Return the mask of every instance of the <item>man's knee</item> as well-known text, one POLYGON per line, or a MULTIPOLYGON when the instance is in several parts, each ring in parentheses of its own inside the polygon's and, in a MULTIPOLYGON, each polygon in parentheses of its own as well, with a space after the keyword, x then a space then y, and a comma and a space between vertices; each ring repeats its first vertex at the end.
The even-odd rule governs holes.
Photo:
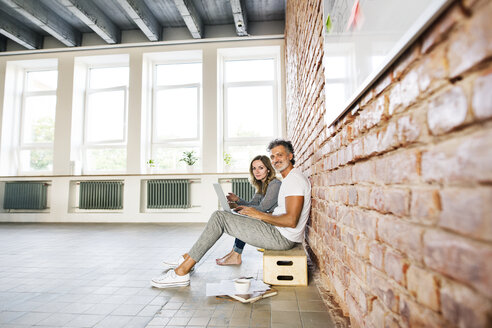
POLYGON ((215 222, 219 223, 223 217, 223 211, 217 210, 213 212, 209 220, 209 222, 215 222))

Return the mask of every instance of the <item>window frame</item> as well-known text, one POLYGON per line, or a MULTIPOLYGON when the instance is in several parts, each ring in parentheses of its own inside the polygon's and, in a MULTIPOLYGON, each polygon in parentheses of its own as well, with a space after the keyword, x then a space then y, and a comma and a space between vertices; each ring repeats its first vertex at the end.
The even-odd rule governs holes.
MULTIPOLYGON (((156 149, 160 148, 164 149, 181 148, 198 148, 197 157, 201 159, 202 147, 202 121, 203 99, 203 60, 193 59, 162 59, 152 61, 151 66, 152 77, 151 96, 150 125, 150 141, 149 158, 155 159, 156 149), (184 89, 187 88, 195 88, 197 93, 197 103, 196 114, 197 122, 195 138, 176 138, 168 139, 164 138, 160 139, 157 136, 157 121, 155 120, 157 108, 156 104, 158 92, 163 90, 184 89), (165 85, 157 86, 157 69, 159 65, 179 65, 181 64, 201 64, 201 78, 200 83, 192 83, 165 85)), ((161 169, 157 168, 160 171, 181 171, 178 169, 161 169)), ((202 161, 199 159, 195 166, 200 167, 202 161)))
MULTIPOLYGON (((128 75, 130 73, 128 64, 116 63, 112 65, 101 65, 89 64, 86 68, 86 77, 84 95, 83 118, 83 131, 81 148, 82 158, 82 174, 101 173, 125 173, 127 164, 125 160, 125 170, 112 170, 108 171, 98 170, 91 170, 88 168, 87 155, 87 150, 108 149, 126 149, 128 141, 128 105, 129 89, 129 75, 126 86, 120 86, 94 89, 90 88, 91 74, 91 69, 113 68, 124 67, 128 68, 128 75), (90 96, 98 93, 116 91, 120 91, 124 91, 123 138, 118 140, 104 140, 96 142, 90 142, 88 141, 89 101, 90 96)), ((129 157, 127 153, 125 157, 129 157)))
POLYGON ((221 132, 218 136, 219 140, 219 149, 218 156, 219 170, 227 170, 222 158, 225 151, 231 146, 255 146, 264 145, 266 150, 268 142, 280 135, 281 129, 280 130, 281 116, 280 112, 281 102, 280 98, 281 92, 281 83, 280 79, 281 73, 281 66, 280 49, 276 47, 268 47, 259 49, 257 54, 254 47, 247 49, 248 54, 242 54, 230 53, 230 49, 224 49, 224 53, 219 55, 220 61, 219 77, 220 81, 220 85, 219 89, 221 101, 219 118, 220 122, 221 132), (242 86, 271 86, 273 91, 272 98, 272 117, 272 135, 261 137, 230 137, 227 124, 229 116, 228 105, 228 88, 233 87, 240 87, 242 86), (226 70, 226 61, 233 61, 260 60, 267 60, 272 58, 274 67, 274 75, 273 80, 265 80, 234 82, 225 82, 226 70))
MULTIPOLYGON (((57 66, 48 66, 50 67, 34 68, 24 68, 22 71, 22 90, 20 100, 21 105, 20 107, 19 130, 19 135, 17 151, 17 159, 20 164, 21 163, 21 152, 28 150, 33 150, 37 149, 50 150, 53 152, 54 148, 54 135, 52 142, 34 143, 36 142, 24 143, 26 116, 27 118, 26 109, 27 97, 46 96, 55 96, 55 115, 53 118, 55 122, 56 118, 56 110, 58 82, 55 90, 45 91, 28 91, 28 74, 32 72, 56 71, 58 76, 58 70, 57 66)), ((50 170, 23 170, 22 165, 19 164, 18 169, 18 173, 21 175, 30 174, 48 174, 52 172, 53 168, 50 170)), ((54 158, 52 158, 52 166, 53 164, 54 158)))

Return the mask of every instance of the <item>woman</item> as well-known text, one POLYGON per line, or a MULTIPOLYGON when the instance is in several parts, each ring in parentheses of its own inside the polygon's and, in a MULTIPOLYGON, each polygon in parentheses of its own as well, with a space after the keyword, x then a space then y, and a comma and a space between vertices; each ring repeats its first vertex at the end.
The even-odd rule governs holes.
MULTIPOLYGON (((258 155, 251 161, 249 171, 251 184, 255 187, 256 192, 252 199, 248 202, 243 200, 233 193, 229 193, 227 196, 228 201, 231 203, 231 207, 238 205, 251 207, 263 212, 270 213, 277 207, 277 203, 278 195, 281 183, 276 177, 276 174, 269 158, 263 155, 258 155)), ((238 265, 242 263, 241 256, 245 243, 237 238, 236 237, 232 251, 221 258, 215 260, 218 265, 238 265)))

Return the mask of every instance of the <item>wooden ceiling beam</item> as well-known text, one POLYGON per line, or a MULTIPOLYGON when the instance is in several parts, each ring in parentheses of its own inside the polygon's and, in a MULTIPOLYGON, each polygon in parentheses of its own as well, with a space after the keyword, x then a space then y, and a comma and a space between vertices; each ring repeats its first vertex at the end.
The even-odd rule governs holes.
POLYGON ((52 10, 44 5, 43 3, 37 0, 0 0, 1 2, 15 10, 18 13, 54 37, 65 45, 71 47, 81 45, 82 34, 71 26, 52 10))
POLYGON ((30 50, 42 48, 43 38, 40 34, 36 33, 31 30, 26 28, 19 22, 12 19, 5 14, 0 21, 0 34, 1 34, 19 44, 30 50))
POLYGON ((121 31, 100 9, 91 3, 83 0, 59 0, 65 7, 89 27, 106 42, 110 44, 120 43, 121 39, 121 31))
POLYGON ((247 17, 246 8, 243 0, 230 0, 230 2, 232 10, 235 23, 236 31, 237 35, 240 36, 247 36, 249 35, 247 31, 247 17))
POLYGON ((143 0, 116 0, 124 10, 137 25, 147 37, 151 41, 160 41, 162 32, 162 27, 146 4, 143 0))
POLYGON ((197 39, 203 38, 204 34, 202 21, 195 8, 191 0, 173 0, 176 6, 184 21, 193 37, 197 39))

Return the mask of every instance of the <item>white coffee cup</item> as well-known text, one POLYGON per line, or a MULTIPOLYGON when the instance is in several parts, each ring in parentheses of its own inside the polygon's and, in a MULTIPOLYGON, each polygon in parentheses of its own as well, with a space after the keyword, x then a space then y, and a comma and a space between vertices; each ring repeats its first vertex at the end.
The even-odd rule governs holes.
POLYGON ((247 294, 250 288, 251 281, 249 279, 239 278, 234 281, 234 285, 237 293, 240 294, 247 294))

